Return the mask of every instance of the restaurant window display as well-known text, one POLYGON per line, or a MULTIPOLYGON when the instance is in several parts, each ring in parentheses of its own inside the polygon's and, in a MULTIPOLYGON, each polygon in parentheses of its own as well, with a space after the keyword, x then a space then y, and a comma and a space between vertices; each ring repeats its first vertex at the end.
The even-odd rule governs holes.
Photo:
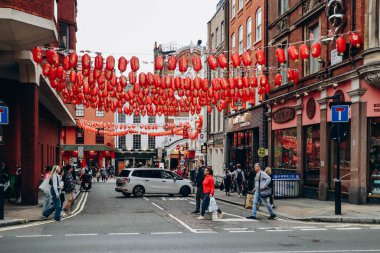
POLYGON ((296 170, 297 156, 297 128, 291 128, 289 129, 285 129, 277 130, 273 131, 274 149, 274 165, 277 169, 296 170))
POLYGON ((229 137, 230 139, 231 146, 229 152, 229 160, 230 166, 233 166, 237 164, 241 164, 243 169, 245 169, 252 164, 252 152, 253 134, 252 130, 247 130, 249 131, 241 131, 232 133, 229 137))
POLYGON ((305 160, 304 185, 306 186, 319 188, 320 170, 320 125, 313 125, 311 126, 306 126, 304 129, 304 145, 305 150, 304 152, 305 156, 305 160))
POLYGON ((369 119, 369 132, 370 136, 369 143, 369 179, 370 177, 369 194, 371 195, 373 194, 380 195, 380 117, 375 119, 369 119))

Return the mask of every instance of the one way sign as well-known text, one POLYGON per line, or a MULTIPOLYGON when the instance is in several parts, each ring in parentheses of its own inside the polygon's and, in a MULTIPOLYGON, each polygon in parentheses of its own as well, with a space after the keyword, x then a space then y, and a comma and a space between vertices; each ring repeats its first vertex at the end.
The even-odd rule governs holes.
POLYGON ((348 122, 349 120, 349 105, 335 105, 331 107, 332 115, 332 123, 348 122))
POLYGON ((0 125, 8 125, 9 123, 9 108, 5 106, 0 106, 0 125))

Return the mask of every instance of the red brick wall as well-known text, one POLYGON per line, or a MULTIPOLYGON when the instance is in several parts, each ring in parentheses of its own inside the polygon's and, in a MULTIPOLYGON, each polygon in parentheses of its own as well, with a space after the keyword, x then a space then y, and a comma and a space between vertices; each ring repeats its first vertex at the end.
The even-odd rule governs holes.
MULTIPOLYGON (((54 11, 53 0, 40 0, 36 1, 24 0, 2 0, 0 3, 0 8, 11 8, 20 11, 24 12, 44 18, 52 20, 54 15, 54 11)), ((66 0, 62 1, 60 2, 65 2, 66 0)))
POLYGON ((59 1, 58 6, 58 20, 69 24, 70 26, 70 48, 76 50, 76 36, 77 26, 76 22, 77 14, 77 1, 75 0, 66 0, 62 1, 59 1))

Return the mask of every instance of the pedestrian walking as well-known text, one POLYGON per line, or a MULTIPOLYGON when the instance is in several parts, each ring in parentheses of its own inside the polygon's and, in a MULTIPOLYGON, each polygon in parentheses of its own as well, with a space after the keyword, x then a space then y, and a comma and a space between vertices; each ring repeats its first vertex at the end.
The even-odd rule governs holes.
POLYGON ((66 194, 66 204, 63 209, 64 212, 69 215, 71 214, 71 209, 75 199, 74 197, 75 189, 75 184, 74 180, 72 176, 72 171, 73 169, 71 165, 69 164, 68 164, 65 169, 64 184, 64 190, 66 194))
POLYGON ((245 176, 243 170, 242 172, 241 166, 242 165, 238 164, 236 166, 237 169, 233 172, 234 174, 235 181, 238 194, 238 197, 241 197, 242 190, 243 184, 245 180, 245 176))
POLYGON ((274 199, 273 182, 273 176, 271 167, 266 167, 265 172, 268 176, 270 176, 271 181, 270 182, 268 186, 271 190, 271 195, 269 197, 269 202, 272 208, 275 208, 274 203, 274 199))
POLYGON ((55 211, 54 219, 57 221, 61 221, 61 205, 59 197, 59 178, 58 173, 60 172, 60 168, 58 165, 54 166, 49 177, 49 183, 51 187, 50 191, 54 205, 45 210, 42 215, 46 219, 55 211))
MULTIPOLYGON (((45 197, 44 203, 43 205, 42 214, 48 210, 51 206, 52 202, 52 197, 50 191, 50 190, 48 191, 44 191, 45 197)), ((49 166, 49 165, 45 167, 45 171, 44 180, 47 178, 50 178, 52 170, 52 166, 49 166)))
POLYGON ((62 212, 62 208, 65 201, 65 195, 64 186, 64 182, 63 180, 65 175, 65 171, 63 169, 58 172, 58 181, 59 179, 58 183, 59 187, 58 185, 59 196, 61 205, 61 210, 62 212))
POLYGON ((271 179, 264 171, 262 171, 260 163, 256 163, 255 166, 255 170, 256 174, 255 181, 254 196, 253 201, 252 212, 251 216, 246 217, 249 219, 256 219, 256 213, 259 200, 261 200, 268 210, 270 214, 271 215, 267 218, 270 219, 275 219, 276 215, 273 210, 271 206, 268 204, 267 199, 271 194, 271 190, 269 186, 271 179))
POLYGON ((102 179, 102 182, 106 182, 107 172, 104 166, 103 166, 100 171, 102 179))
MULTIPOLYGON (((204 191, 202 200, 201 213, 199 217, 196 219, 201 220, 205 219, 204 215, 206 210, 209 206, 210 202, 210 198, 214 196, 215 186, 214 184, 213 171, 211 168, 207 168, 204 170, 205 176, 202 184, 203 186, 203 191, 204 191)), ((218 218, 222 218, 224 216, 223 215, 222 211, 218 208, 217 210, 218 214, 218 218)))
POLYGON ((227 196, 230 196, 231 185, 232 183, 232 178, 231 171, 228 169, 225 170, 224 180, 223 178, 224 184, 225 192, 227 196))
POLYGON ((96 178, 98 183, 100 180, 101 174, 100 173, 100 169, 97 169, 96 178))
POLYGON ((195 178, 196 196, 196 210, 191 213, 196 214, 200 213, 200 209, 201 201, 203 193, 203 189, 204 171, 205 170, 204 161, 202 160, 198 160, 198 167, 195 171, 195 178))

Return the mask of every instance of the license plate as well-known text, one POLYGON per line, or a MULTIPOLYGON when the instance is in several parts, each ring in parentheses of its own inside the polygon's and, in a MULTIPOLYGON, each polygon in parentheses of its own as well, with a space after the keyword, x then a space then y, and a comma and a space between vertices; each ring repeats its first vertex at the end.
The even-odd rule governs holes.
POLYGON ((89 184, 87 183, 85 183, 85 187, 88 187, 89 184))

